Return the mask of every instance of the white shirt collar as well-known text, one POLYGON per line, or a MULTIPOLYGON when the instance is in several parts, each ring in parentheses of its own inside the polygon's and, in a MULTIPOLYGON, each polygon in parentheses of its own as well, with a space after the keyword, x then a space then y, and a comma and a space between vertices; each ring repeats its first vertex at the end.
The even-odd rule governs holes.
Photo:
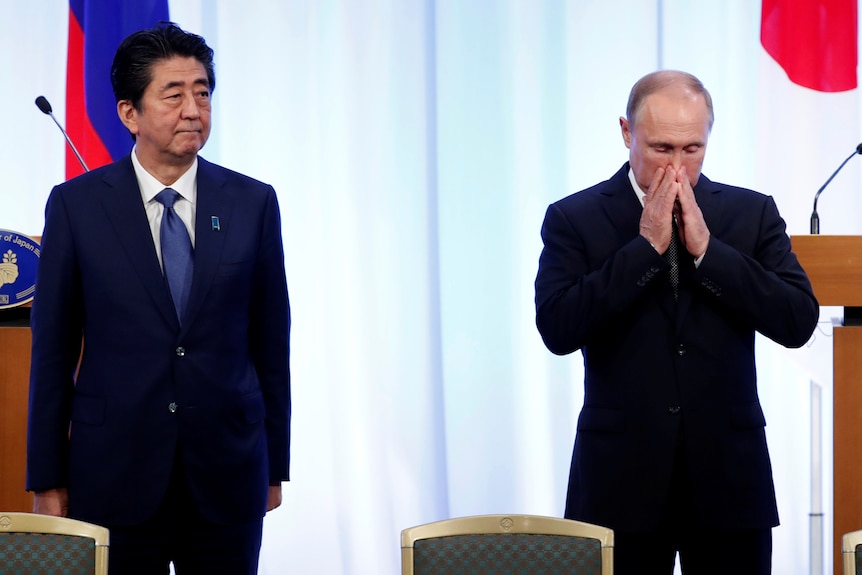
MULTIPOLYGON (((140 163, 137 157, 135 147, 132 151, 131 156, 132 162, 143 200, 145 204, 154 201, 155 196, 160 192, 167 187, 146 170, 140 163)), ((198 161, 196 156, 193 163, 172 185, 168 186, 173 189, 184 199, 194 204, 196 199, 196 181, 198 161)))
POLYGON ((631 167, 630 166, 628 173, 629 179, 633 189, 637 196, 642 206, 644 205, 645 192, 641 189, 636 180, 635 176, 631 167))

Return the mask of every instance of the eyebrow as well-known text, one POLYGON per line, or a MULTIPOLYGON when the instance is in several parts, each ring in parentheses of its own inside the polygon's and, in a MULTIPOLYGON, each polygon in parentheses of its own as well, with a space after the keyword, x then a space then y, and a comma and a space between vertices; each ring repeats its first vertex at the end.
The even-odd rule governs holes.
MULTIPOLYGON (((665 141, 656 141, 648 143, 652 147, 658 147, 675 148, 675 145, 669 142, 665 141)), ((689 142, 680 146, 682 148, 686 148, 692 146, 701 146, 705 145, 704 141, 698 140, 696 141, 689 142)))
MULTIPOLYGON (((185 81, 171 81, 164 85, 162 89, 163 91, 172 89, 172 88, 185 86, 185 81)), ((207 78, 199 78, 194 80, 192 84, 193 86, 197 86, 201 85, 209 88, 209 82, 207 78)))

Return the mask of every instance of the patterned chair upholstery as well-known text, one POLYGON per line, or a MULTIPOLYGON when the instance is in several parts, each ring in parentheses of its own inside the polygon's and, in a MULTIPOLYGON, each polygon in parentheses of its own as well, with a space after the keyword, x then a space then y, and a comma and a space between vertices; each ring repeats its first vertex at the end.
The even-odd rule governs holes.
POLYGON ((842 548, 843 570, 843 575, 862 575, 862 529, 844 534, 842 538, 842 548))
POLYGON ((512 575, 519 574, 542 575, 612 575, 613 533, 610 529, 575 521, 549 517, 518 515, 487 515, 444 520, 402 530, 402 575, 512 575))
POLYGON ((106 528, 67 518, 25 513, 0 513, 0 571, 5 574, 48 575, 107 575, 107 563, 109 536, 106 528))

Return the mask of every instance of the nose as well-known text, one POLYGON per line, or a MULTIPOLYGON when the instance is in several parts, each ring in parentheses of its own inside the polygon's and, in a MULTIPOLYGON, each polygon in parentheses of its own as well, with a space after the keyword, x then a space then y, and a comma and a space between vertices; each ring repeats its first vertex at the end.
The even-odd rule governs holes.
POLYGON ((200 117, 200 109, 192 94, 189 97, 185 98, 183 103, 182 112, 183 118, 190 119, 196 119, 200 117))

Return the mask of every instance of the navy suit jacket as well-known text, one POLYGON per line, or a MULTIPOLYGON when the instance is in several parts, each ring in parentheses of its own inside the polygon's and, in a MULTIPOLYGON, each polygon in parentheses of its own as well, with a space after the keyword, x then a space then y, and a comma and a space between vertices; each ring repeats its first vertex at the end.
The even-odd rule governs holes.
POLYGON ((808 278, 798 262, 773 199, 750 190, 715 183, 702 175, 693 190, 711 234, 706 255, 697 269, 691 257, 682 257, 679 302, 674 301, 668 277, 669 263, 638 233, 642 207, 632 189, 626 163, 611 179, 556 202, 548 208, 542 230, 544 245, 536 281, 537 326, 549 350, 559 355, 582 349, 585 368, 585 401, 578 420, 565 516, 628 531, 652 530, 659 524, 667 502, 674 462, 681 463, 691 486, 696 519, 716 529, 766 528, 779 524, 765 432, 765 420, 758 397, 755 368, 755 331, 785 346, 800 347, 810 338, 820 311, 808 278))
POLYGON ((48 201, 31 323, 33 336, 28 443, 27 489, 69 488, 70 516, 103 524, 135 524, 149 517, 160 504, 176 461, 185 473, 196 504, 207 518, 222 523, 253 520, 265 514, 268 486, 288 479, 290 400, 289 355, 289 311, 278 203, 272 187, 198 158, 194 275, 185 318, 179 323, 158 259, 131 160, 129 156, 55 187, 48 201))

